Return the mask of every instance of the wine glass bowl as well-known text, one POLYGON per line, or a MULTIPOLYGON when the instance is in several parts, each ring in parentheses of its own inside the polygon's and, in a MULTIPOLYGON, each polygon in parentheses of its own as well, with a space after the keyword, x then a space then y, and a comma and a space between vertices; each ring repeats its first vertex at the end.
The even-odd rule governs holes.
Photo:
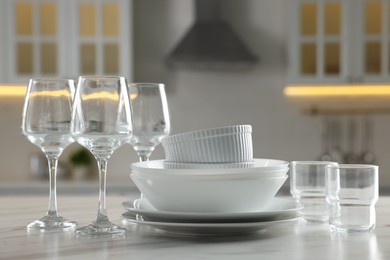
POLYGON ((170 134, 171 127, 168 107, 165 89, 165 85, 158 83, 134 83, 129 85, 129 91, 133 114, 133 135, 129 142, 137 153, 139 155, 140 161, 147 161, 157 145, 161 143, 162 139, 170 134))
POLYGON ((50 178, 50 190, 48 211, 44 217, 31 223, 27 226, 28 230, 38 230, 42 231, 53 230, 64 230, 74 228, 78 223, 66 219, 58 215, 56 192, 56 179, 58 160, 64 149, 74 141, 70 133, 70 126, 73 95, 74 95, 74 81, 66 79, 30 79, 24 103, 22 125, 22 134, 32 143, 39 147, 46 156, 48 161, 50 178))
POLYGON ((126 79, 122 77, 96 76, 80 76, 74 102, 71 126, 71 132, 76 141, 87 149, 93 154, 97 161, 99 172, 99 201, 97 217, 90 225, 76 229, 76 234, 81 235, 93 236, 104 235, 121 236, 125 234, 126 229, 118 226, 110 222, 107 215, 106 202, 106 182, 107 164, 108 160, 115 150, 128 141, 132 133, 132 117, 126 79))

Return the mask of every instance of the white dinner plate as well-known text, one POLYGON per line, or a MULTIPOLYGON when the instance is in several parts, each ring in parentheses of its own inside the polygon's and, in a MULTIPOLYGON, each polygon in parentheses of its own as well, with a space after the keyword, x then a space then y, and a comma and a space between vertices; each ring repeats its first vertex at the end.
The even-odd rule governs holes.
POLYGON ((134 215, 139 214, 150 219, 159 220, 166 222, 219 222, 230 222, 253 221, 257 222, 274 220, 283 219, 287 217, 293 217, 297 216, 300 207, 293 199, 279 198, 274 198, 269 205, 269 206, 258 211, 245 213, 246 212, 228 213, 200 213, 182 212, 160 211, 152 207, 148 201, 144 198, 133 201, 127 201, 122 203, 123 207, 129 212, 127 213, 134 215))
POLYGON ((126 225, 134 223, 142 225, 150 226, 162 230, 166 232, 178 235, 199 235, 203 236, 238 235, 246 235, 256 233, 260 231, 274 226, 291 222, 295 221, 300 218, 295 216, 296 217, 287 218, 279 220, 272 221, 250 222, 219 223, 194 223, 170 222, 158 221, 144 220, 142 216, 138 214, 134 216, 128 213, 130 212, 126 212, 122 214, 124 218, 123 222, 126 225))

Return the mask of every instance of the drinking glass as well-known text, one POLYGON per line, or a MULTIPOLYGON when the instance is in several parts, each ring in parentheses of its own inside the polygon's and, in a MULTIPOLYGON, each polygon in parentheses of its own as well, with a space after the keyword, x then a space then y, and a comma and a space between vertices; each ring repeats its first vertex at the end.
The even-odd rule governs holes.
POLYGON ((130 143, 139 156, 140 161, 148 161, 151 154, 164 137, 168 136, 170 132, 170 120, 167 101, 164 84, 152 83, 135 83, 130 85, 129 89, 133 114, 133 134, 130 143))
POLYGON ((364 232, 374 230, 376 220, 375 205, 378 200, 379 193, 378 188, 378 171, 379 167, 377 165, 357 164, 342 164, 327 166, 327 199, 329 207, 329 223, 332 230, 343 233, 358 232, 364 232))
POLYGON ((74 228, 77 224, 76 222, 67 220, 59 215, 57 208, 56 183, 56 179, 58 160, 61 154, 66 147, 74 141, 70 133, 72 103, 74 92, 74 81, 67 79, 31 79, 29 82, 24 104, 22 126, 22 132, 27 138, 32 143, 39 147, 46 156, 48 161, 50 189, 48 211, 44 217, 31 223, 26 227, 30 230, 39 230, 43 231, 50 230, 64 230, 74 228))
POLYGON ((125 229, 110 222, 107 215, 106 202, 106 182, 107 162, 116 149, 127 142, 132 133, 132 118, 126 78, 120 77, 97 76, 80 76, 74 102, 71 128, 71 132, 77 142, 88 149, 95 157, 97 161, 99 173, 99 200, 97 216, 95 220, 87 226, 76 229, 76 234, 92 236, 103 235, 121 236, 125 234, 125 229))
POLYGON ((328 209, 326 197, 326 165, 338 165, 334 162, 316 161, 293 161, 291 164, 291 176, 290 191, 292 195, 303 208, 300 212, 304 220, 312 222, 326 222, 328 219, 328 209))

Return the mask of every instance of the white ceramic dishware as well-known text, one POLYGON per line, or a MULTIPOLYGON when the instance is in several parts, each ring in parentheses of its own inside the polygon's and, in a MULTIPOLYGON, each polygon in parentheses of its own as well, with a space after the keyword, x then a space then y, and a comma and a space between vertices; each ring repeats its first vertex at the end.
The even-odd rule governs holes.
POLYGON ((131 167, 134 174, 153 174, 166 176, 169 175, 209 175, 232 174, 255 174, 262 175, 258 177, 273 177, 282 176, 288 172, 289 168, 289 164, 287 161, 270 159, 263 159, 259 158, 254 160, 250 163, 228 163, 214 164, 208 163, 209 164, 194 163, 178 163, 168 162, 164 160, 153 160, 146 162, 131 163, 131 167))
POLYGON ((155 208, 159 210, 181 212, 216 212, 223 213, 252 212, 269 205, 269 203, 287 179, 288 175, 277 177, 267 178, 263 177, 259 174, 209 175, 182 175, 166 176, 157 174, 153 175, 130 174, 132 180, 142 193, 155 208))
POLYGON ((215 236, 238 235, 245 235, 254 234, 262 230, 279 225, 294 222, 300 218, 296 216, 292 217, 287 217, 283 219, 270 221, 237 222, 217 223, 191 223, 158 221, 148 220, 144 220, 141 215, 132 215, 127 213, 122 213, 124 225, 137 223, 137 224, 156 228, 170 234, 189 236, 215 236))
POLYGON ((233 126, 230 126, 206 129, 182 133, 169 136, 163 139, 162 143, 165 153, 167 161, 176 162, 201 163, 225 163, 248 162, 252 161, 253 157, 252 136, 252 129, 251 125, 237 125, 233 126))
POLYGON ((256 166, 255 165, 254 161, 249 162, 229 163, 190 163, 172 162, 164 160, 163 163, 163 167, 167 169, 217 169, 238 168, 253 168, 256 166))
POLYGON ((271 203, 267 207, 251 212, 227 213, 212 213, 182 212, 161 211, 156 209, 148 202, 146 198, 142 198, 134 201, 126 201, 121 204, 129 213, 136 214, 140 214, 144 217, 160 220, 174 222, 216 222, 241 221, 264 221, 275 220, 288 217, 289 216, 297 216, 300 208, 298 204, 293 199, 277 198, 273 198, 271 203))

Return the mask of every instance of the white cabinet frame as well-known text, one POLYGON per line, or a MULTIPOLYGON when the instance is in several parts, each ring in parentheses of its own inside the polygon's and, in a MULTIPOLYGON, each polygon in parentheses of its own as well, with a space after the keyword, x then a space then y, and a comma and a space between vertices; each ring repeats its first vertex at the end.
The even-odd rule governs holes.
MULTIPOLYGON (((78 45, 82 41, 79 35, 79 14, 77 9, 79 4, 85 2, 96 4, 99 11, 102 12, 101 6, 105 3, 116 3, 119 5, 120 17, 119 21, 120 31, 120 35, 115 39, 111 39, 98 35, 95 42, 98 49, 96 57, 96 74, 103 74, 103 53, 100 49, 103 43, 112 42, 118 44, 119 52, 118 62, 119 70, 119 75, 124 76, 131 82, 133 75, 132 65, 133 55, 132 33, 133 29, 132 20, 132 0, 65 0, 5 0, 0 2, 0 35, 4 36, 0 42, 0 82, 11 83, 24 83, 33 77, 43 77, 47 76, 66 77, 77 77, 80 73, 79 50, 78 45), (18 2, 33 3, 33 8, 37 9, 39 3, 46 2, 54 2, 57 7, 57 35, 54 37, 43 37, 34 31, 32 37, 17 36, 15 28, 15 7, 18 2), (55 41, 57 48, 57 75, 43 75, 39 72, 40 66, 40 51, 38 43, 46 42, 47 41, 55 41), (16 42, 23 42, 34 43, 34 73, 31 75, 21 75, 17 73, 17 63, 16 42)), ((38 15, 33 15, 34 28, 39 28, 39 19, 38 15)), ((37 14, 39 10, 33 10, 33 14, 37 14)), ((102 22, 98 21, 96 26, 100 26, 102 22)), ((95 16, 100 18, 104 16, 100 14, 95 16)))
POLYGON ((289 68, 288 81, 293 84, 334 83, 381 83, 390 81, 390 61, 389 57, 390 53, 390 30, 389 26, 390 16, 390 0, 378 0, 382 5, 382 34, 373 36, 369 35, 365 35, 364 28, 365 24, 364 5, 370 0, 293 0, 289 3, 291 12, 289 43, 288 49, 289 53, 289 68), (340 35, 336 37, 341 37, 339 41, 334 36, 327 36, 323 33, 324 13, 323 5, 327 3, 340 3, 342 7, 340 35), (315 3, 317 6, 317 35, 308 37, 300 36, 300 3, 315 3), (317 55, 317 73, 312 75, 304 75, 300 74, 300 42, 313 42, 313 36, 315 40, 317 55), (332 42, 334 41, 340 43, 340 73, 336 76, 324 74, 324 46, 326 42, 332 42), (381 42, 381 70, 380 74, 369 74, 365 72, 365 43, 370 41, 381 42))

